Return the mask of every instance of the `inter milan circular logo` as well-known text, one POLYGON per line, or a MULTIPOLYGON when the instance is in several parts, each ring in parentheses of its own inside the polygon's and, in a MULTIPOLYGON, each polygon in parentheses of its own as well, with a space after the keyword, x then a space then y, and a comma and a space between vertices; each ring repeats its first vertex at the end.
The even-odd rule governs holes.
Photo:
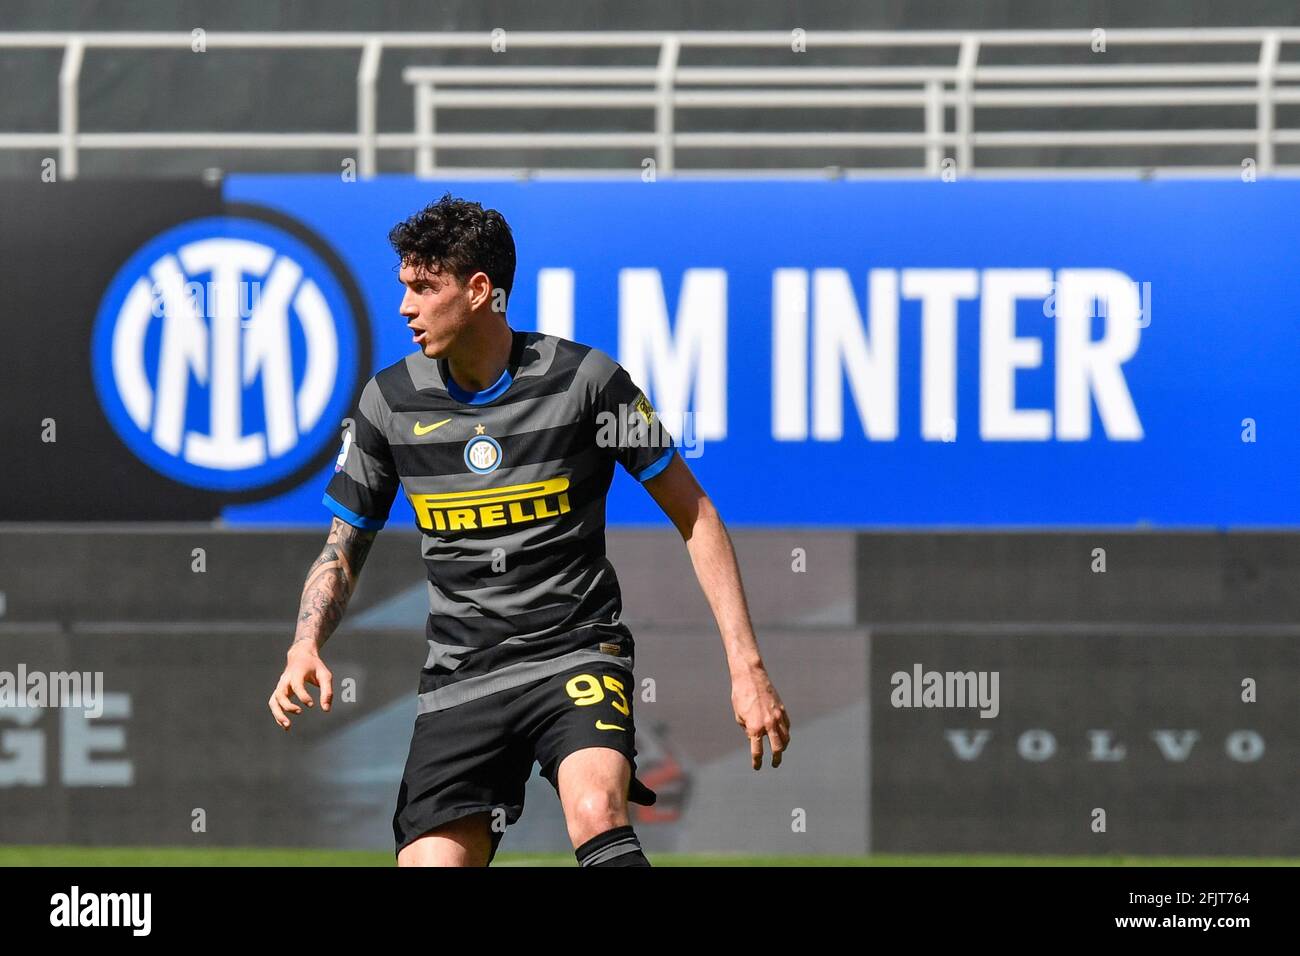
POLYGON ((464 457, 467 466, 473 471, 479 474, 489 474, 498 468, 501 462, 502 454, 501 448, 496 440, 486 435, 478 435, 470 440, 465 446, 464 457))
POLYGON ((186 222, 154 238, 130 258, 114 278, 100 306, 93 336, 93 373, 96 390, 108 420, 128 447, 157 471, 185 484, 222 492, 250 492, 289 478, 318 460, 334 442, 355 390, 365 348, 360 302, 349 277, 326 247, 295 224, 263 221, 251 214, 213 217, 186 222))

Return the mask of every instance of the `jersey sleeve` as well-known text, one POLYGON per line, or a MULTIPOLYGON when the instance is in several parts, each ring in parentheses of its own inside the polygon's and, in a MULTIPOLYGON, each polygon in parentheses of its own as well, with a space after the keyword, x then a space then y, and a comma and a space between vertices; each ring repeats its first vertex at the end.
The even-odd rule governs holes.
POLYGON ((608 366, 596 390, 594 404, 597 444, 615 457, 628 473, 641 482, 654 477, 666 468, 675 452, 675 441, 642 390, 634 382, 626 370, 611 359, 606 359, 608 366))
POLYGON ((379 531, 385 524, 399 484, 399 480, 385 429, 389 410, 375 379, 371 378, 363 391, 353 418, 353 426, 345 436, 341 450, 335 464, 335 472, 328 485, 322 502, 338 517, 359 528, 379 531))

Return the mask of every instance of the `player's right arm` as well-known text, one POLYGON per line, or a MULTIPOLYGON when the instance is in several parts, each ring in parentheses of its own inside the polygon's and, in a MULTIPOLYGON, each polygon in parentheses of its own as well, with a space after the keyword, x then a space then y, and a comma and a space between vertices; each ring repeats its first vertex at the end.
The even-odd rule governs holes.
POLYGON ((322 502, 334 515, 325 547, 310 568, 302 595, 294 641, 289 650, 286 667, 268 704, 277 722, 287 731, 290 726, 289 714, 302 714, 302 707, 315 706, 306 688, 309 683, 320 687, 322 709, 328 712, 332 703, 332 675, 320 657, 320 649, 341 621, 377 532, 385 525, 399 482, 386 427, 392 413, 375 378, 371 378, 364 388, 322 502))
POLYGON ((288 652, 286 666, 269 701, 271 712, 279 724, 288 731, 291 723, 288 713, 302 714, 302 706, 311 707, 315 704, 306 688, 309 683, 320 688, 322 710, 329 711, 332 704, 332 675, 320 656, 320 649, 341 621, 377 532, 358 528, 335 516, 325 546, 310 568, 302 595, 294 640, 288 652))

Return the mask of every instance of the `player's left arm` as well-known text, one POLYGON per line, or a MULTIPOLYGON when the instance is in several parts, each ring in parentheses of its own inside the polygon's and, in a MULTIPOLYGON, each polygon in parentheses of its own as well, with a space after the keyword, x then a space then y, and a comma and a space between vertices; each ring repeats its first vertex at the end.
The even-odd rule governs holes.
POLYGON ((790 740, 790 717, 769 677, 758 648, 731 539, 712 502, 679 454, 674 454, 662 471, 642 484, 683 536, 698 580, 714 614, 723 642, 732 683, 732 704, 736 720, 749 738, 753 768, 758 771, 762 764, 764 735, 770 740, 772 768, 778 767, 790 740))

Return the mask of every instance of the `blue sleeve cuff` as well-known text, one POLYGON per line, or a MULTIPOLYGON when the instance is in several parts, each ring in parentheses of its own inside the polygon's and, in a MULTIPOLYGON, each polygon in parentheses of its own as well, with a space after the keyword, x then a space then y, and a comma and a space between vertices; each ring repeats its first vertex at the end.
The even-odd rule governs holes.
POLYGON ((326 493, 321 502, 339 518, 360 529, 378 531, 384 527, 387 519, 376 519, 360 515, 340 503, 326 493))
POLYGON ((634 476, 639 482, 644 482, 654 477, 663 471, 667 467, 671 460, 672 456, 676 450, 675 448, 670 448, 665 451, 663 455, 645 468, 638 474, 634 476))

